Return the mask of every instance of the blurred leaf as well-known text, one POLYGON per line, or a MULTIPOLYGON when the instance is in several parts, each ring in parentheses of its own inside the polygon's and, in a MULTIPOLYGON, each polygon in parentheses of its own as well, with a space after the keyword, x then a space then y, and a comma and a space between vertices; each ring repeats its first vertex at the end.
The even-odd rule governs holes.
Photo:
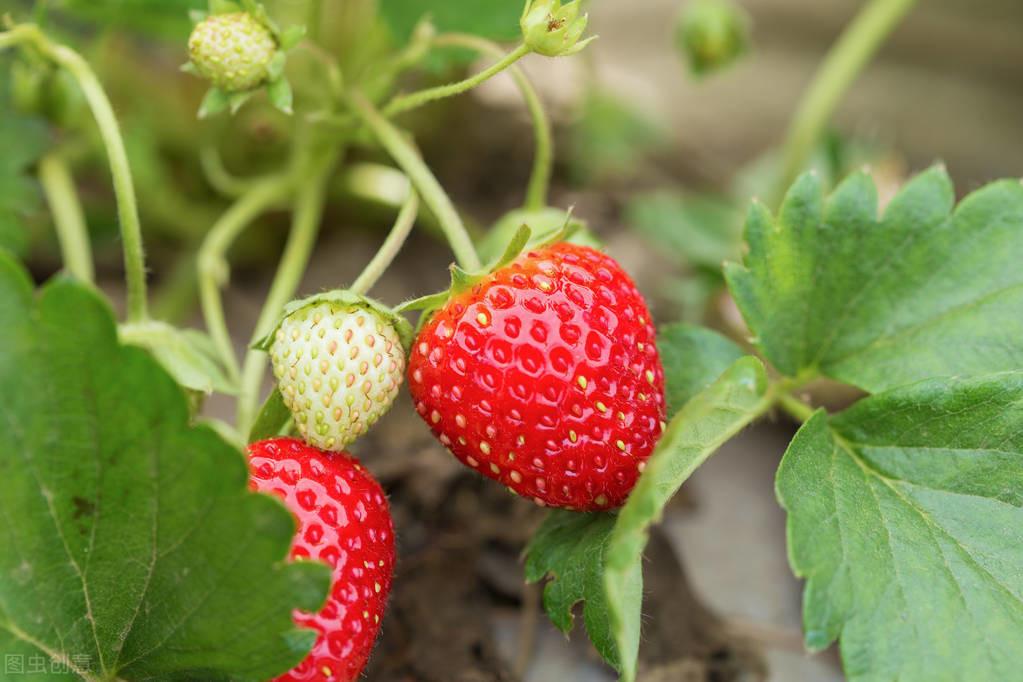
MULTIPOLYGON (((555 510, 550 512, 531 540, 526 550, 526 581, 532 583, 550 577, 543 590, 543 605, 552 623, 568 636, 574 625, 573 606, 584 601, 583 617, 587 635, 597 650, 608 663, 617 668, 618 659, 608 620, 607 599, 604 587, 604 551, 616 517, 608 513, 586 514, 561 510, 555 510)), ((637 593, 641 590, 641 583, 634 586, 637 593)))
POLYGON ((666 319, 676 319, 692 324, 703 323, 715 296, 724 288, 724 281, 720 269, 699 268, 680 277, 667 276, 661 279, 658 293, 668 303, 673 305, 676 315, 666 319))
MULTIPOLYGON (((0 404, 0 536, 0 652, 73 663, 87 680, 267 680, 299 663, 316 639, 315 631, 294 626, 293 609, 317 610, 330 584, 330 569, 321 563, 286 561, 295 530, 294 519, 276 498, 248 492, 245 457, 206 427, 191 427, 184 393, 145 351, 118 343, 112 309, 92 288, 65 278, 56 278, 36 293, 25 270, 0 254, 0 329, 4 329, 0 366, 0 384, 13 398, 0 404)), ((54 675, 46 679, 69 679, 70 675, 54 675)))
POLYGON ((427 14, 439 32, 464 32, 499 41, 512 41, 520 36, 519 20, 522 9, 522 0, 378 0, 379 13, 390 28, 398 42, 403 43, 408 39, 417 23, 427 14))
POLYGON ((573 177, 580 184, 604 181, 633 173, 643 158, 664 141, 665 136, 662 130, 634 109, 630 108, 625 100, 613 94, 594 90, 585 97, 579 120, 571 129, 571 136, 569 160, 573 177))
POLYGON ((669 249, 672 256, 687 263, 719 269, 724 261, 737 258, 740 253, 742 238, 742 215, 739 208, 731 201, 713 196, 693 195, 689 196, 662 191, 637 196, 629 201, 625 210, 626 221, 652 242, 659 249, 669 249))
MULTIPOLYGON (((18 255, 23 255, 28 245, 28 231, 24 224, 25 217, 41 207, 41 195, 37 183, 26 175, 26 171, 46 150, 49 144, 46 127, 41 120, 20 115, 12 107, 7 87, 0 87, 0 169, 0 249, 6 249, 18 255)), ((0 79, 9 81, 9 64, 0 65, 0 79)))
MULTIPOLYGON (((829 131, 814 149, 804 171, 815 171, 820 177, 826 189, 832 189, 850 173, 892 156, 890 150, 874 141, 845 135, 835 131, 829 131)), ((781 164, 781 158, 779 149, 771 149, 748 164, 740 171, 733 184, 732 196, 745 203, 752 198, 761 198, 769 196, 776 183, 781 164)))
POLYGON ((665 375, 668 414, 670 418, 692 398, 711 384, 729 367, 744 354, 743 350, 731 340, 712 330, 694 325, 678 323, 664 326, 659 329, 657 344, 665 375))
POLYGON ((216 349, 211 339, 205 333, 192 329, 179 329, 158 320, 139 323, 125 324, 120 327, 121 338, 125 343, 146 348, 171 376, 184 388, 209 394, 215 391, 227 394, 234 394, 238 387, 228 377, 218 357, 216 349))
POLYGON ((576 228, 565 241, 600 248, 602 244, 589 230, 583 221, 571 217, 568 212, 557 208, 548 207, 539 210, 517 209, 511 211, 500 218, 477 244, 477 250, 484 263, 489 263, 499 256, 521 226, 525 225, 531 229, 529 245, 542 243, 548 240, 569 222, 576 228))
POLYGON ((52 5, 57 9, 97 24, 127 28, 169 40, 183 40, 191 31, 190 11, 205 10, 207 6, 206 0, 53 0, 52 5))

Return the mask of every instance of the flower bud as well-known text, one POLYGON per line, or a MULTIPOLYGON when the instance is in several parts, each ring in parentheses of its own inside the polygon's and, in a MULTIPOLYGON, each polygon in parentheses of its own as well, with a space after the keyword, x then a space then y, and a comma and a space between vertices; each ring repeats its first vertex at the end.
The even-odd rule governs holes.
POLYGON ((749 19, 745 12, 730 0, 693 0, 680 17, 676 37, 678 48, 686 59, 693 74, 699 76, 728 67, 747 51, 749 42, 749 19))
POLYGON ((70 125, 81 109, 82 97, 77 85, 67 72, 48 64, 15 60, 10 66, 12 102, 15 108, 23 113, 39 116, 58 126, 70 125))
POLYGON ((570 55, 581 51, 595 36, 579 42, 589 20, 586 14, 579 16, 580 0, 574 0, 564 5, 558 0, 535 0, 527 5, 520 21, 524 43, 533 52, 552 57, 570 55))

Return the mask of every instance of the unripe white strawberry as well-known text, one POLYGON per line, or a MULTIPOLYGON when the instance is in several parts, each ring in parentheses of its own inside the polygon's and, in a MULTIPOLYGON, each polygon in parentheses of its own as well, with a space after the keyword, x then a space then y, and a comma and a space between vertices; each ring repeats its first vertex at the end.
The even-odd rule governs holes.
POLYGON ((215 86, 229 93, 240 92, 253 89, 269 80, 271 63, 278 50, 278 44, 270 28, 245 11, 210 15, 196 25, 189 39, 189 50, 191 62, 197 72, 215 86))
POLYGON ((405 354, 401 337, 395 326, 395 321, 374 305, 350 300, 325 300, 321 295, 288 312, 270 339, 268 348, 280 392, 294 419, 297 429, 307 442, 321 449, 340 451, 371 426, 391 407, 402 381, 405 365, 405 354))

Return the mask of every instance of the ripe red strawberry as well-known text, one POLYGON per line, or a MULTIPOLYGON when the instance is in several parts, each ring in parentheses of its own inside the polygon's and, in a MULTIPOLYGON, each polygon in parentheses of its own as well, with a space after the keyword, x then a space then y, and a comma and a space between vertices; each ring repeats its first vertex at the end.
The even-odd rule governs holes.
POLYGON ((379 485, 355 459, 343 452, 326 453, 293 438, 277 438, 250 444, 250 488, 278 495, 297 518, 298 530, 292 545, 291 557, 320 559, 333 567, 331 590, 326 603, 319 613, 295 612, 295 623, 318 630, 319 635, 310 654, 292 670, 275 679, 281 681, 350 682, 357 679, 368 659, 379 630, 392 580, 395 555, 393 525, 385 496, 379 485))
POLYGON ((409 362, 409 384, 417 410, 445 446, 464 463, 537 503, 586 511, 614 508, 624 503, 664 427, 665 409, 663 371, 655 344, 655 332, 646 304, 629 277, 612 258, 586 246, 559 243, 526 253, 457 294, 427 321, 412 347, 409 362))

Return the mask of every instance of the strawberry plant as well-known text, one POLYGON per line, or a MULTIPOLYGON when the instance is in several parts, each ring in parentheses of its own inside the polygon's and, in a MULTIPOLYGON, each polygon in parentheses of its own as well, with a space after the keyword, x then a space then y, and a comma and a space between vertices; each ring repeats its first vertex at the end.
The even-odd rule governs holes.
MULTIPOLYGON (((583 0, 460 0, 352 2, 340 14, 320 1, 15 2, 0 33, 0 142, 0 382, 7 394, 0 412, 0 640, 5 680, 24 674, 81 680, 356 680, 363 674, 388 615, 388 597, 419 569, 402 570, 403 518, 373 474, 358 448, 390 410, 415 413, 456 461, 511 492, 514 509, 546 508, 524 551, 524 581, 542 584, 542 603, 553 625, 569 634, 578 605, 592 646, 625 682, 637 679, 644 626, 644 551, 668 503, 695 470, 747 425, 780 413, 800 424, 777 469, 775 492, 786 514, 790 568, 803 581, 803 644, 814 652, 838 643, 845 674, 852 680, 1013 680, 1023 625, 1023 185, 1016 179, 994 181, 959 198, 942 164, 914 175, 881 208, 875 178, 833 153, 829 174, 815 170, 829 120, 842 95, 913 1, 870 0, 837 41, 812 82, 755 200, 664 195, 630 204, 627 214, 669 252, 692 257, 711 287, 726 287, 744 329, 735 339, 691 322, 658 325, 628 269, 567 206, 551 200, 553 138, 548 113, 519 60, 572 59, 594 47, 583 0), (532 163, 521 202, 481 235, 426 161, 414 117, 507 71, 533 128, 532 163), (390 229, 376 253, 350 269, 358 251, 346 252, 329 291, 299 291, 336 196, 387 213, 390 229), (397 301, 369 296, 417 227, 453 253, 449 287, 397 301), (242 305, 224 296, 235 257, 260 241, 264 219, 285 214, 289 225, 269 284, 252 328, 237 336, 242 305), (160 56, 184 64, 180 92, 166 93, 152 60, 109 71, 117 87, 139 91, 122 118, 101 78, 102 44, 121 31, 166 42, 160 56), (92 247, 102 247, 102 214, 82 191, 85 168, 93 185, 109 180, 116 208, 106 218, 122 254, 124 287, 104 281, 92 247), (172 242, 183 256, 160 288, 199 304, 204 330, 175 322, 174 296, 153 297, 147 260, 160 261, 172 242), (858 398, 843 409, 827 410, 808 389, 821 379, 845 384, 858 398), (52 221, 63 271, 50 277, 38 232, 52 221), (169 140, 181 141, 188 154, 167 155, 169 140), (203 118, 199 142, 187 126, 203 118)), ((694 73, 707 76, 749 50, 749 19, 732 3, 707 1, 681 13, 676 38, 694 73)), ((607 95, 593 90, 579 146, 595 146, 617 126, 630 129, 613 144, 577 154, 578 177, 621 175, 659 138, 607 95)))

